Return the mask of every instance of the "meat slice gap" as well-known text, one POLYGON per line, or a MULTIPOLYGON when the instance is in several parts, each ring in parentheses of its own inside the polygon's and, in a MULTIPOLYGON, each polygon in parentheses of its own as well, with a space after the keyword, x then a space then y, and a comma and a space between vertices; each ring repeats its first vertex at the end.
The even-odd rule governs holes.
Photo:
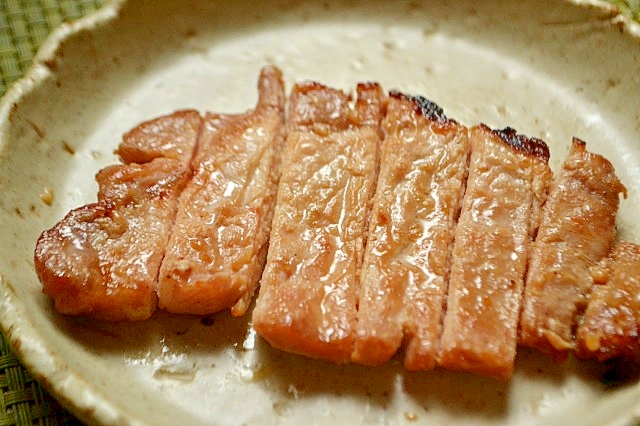
POLYGON ((640 340, 638 335, 640 327, 640 246, 627 242, 618 242, 609 257, 602 262, 601 268, 594 268, 595 282, 583 319, 577 329, 576 338, 576 357, 584 359, 595 359, 601 362, 619 358, 629 361, 636 362, 640 361, 640 340))
POLYGON ((587 151, 585 142, 575 139, 559 174, 552 183, 548 199, 543 209, 541 222, 535 242, 532 246, 524 295, 520 326, 520 344, 534 348, 563 360, 574 347, 574 332, 580 316, 586 307, 593 283, 589 270, 610 253, 616 234, 615 222, 619 203, 619 194, 626 190, 618 179, 610 162, 601 156, 587 151))
POLYGON ((43 287, 43 291, 53 299, 55 309, 64 314, 92 316, 99 319, 136 321, 149 318, 157 307, 156 289, 159 269, 175 214, 177 198, 190 176, 188 164, 203 120, 196 111, 180 111, 173 114, 143 123, 125 135, 117 152, 126 164, 107 167, 97 174, 96 179, 99 185, 98 202, 72 210, 65 218, 39 237, 35 251, 35 267, 43 287))
POLYGON ((341 363, 349 361, 354 348, 359 271, 362 261, 369 204, 375 188, 378 147, 380 140, 379 125, 382 115, 385 98, 378 84, 359 84, 355 109, 350 106, 350 97, 343 92, 313 82, 297 84, 291 92, 288 119, 288 134, 283 156, 282 171, 267 261, 253 315, 253 328, 273 346, 286 351, 341 363))
POLYGON ((207 114, 202 134, 192 161, 193 176, 179 197, 177 214, 160 271, 158 295, 161 308, 173 313, 204 315, 230 308, 233 316, 242 316, 247 311, 260 278, 265 259, 278 182, 280 153, 284 138, 284 85, 281 72, 272 66, 262 70, 258 83, 259 99, 256 108, 243 114, 231 115, 207 114))
POLYGON ((357 337, 352 361, 369 365, 380 365, 388 362, 406 340, 404 364, 408 370, 425 370, 435 367, 449 273, 449 266, 455 225, 459 212, 467 175, 470 149, 468 129, 445 116, 437 105, 421 97, 412 97, 396 92, 391 92, 382 126, 384 137, 381 147, 381 162, 376 192, 373 199, 367 243, 362 268, 357 323, 357 337))
POLYGON ((438 364, 447 368, 477 373, 503 379, 509 378, 513 371, 516 351, 517 331, 528 253, 539 219, 540 207, 543 203, 551 173, 548 164, 549 152, 545 142, 534 138, 529 139, 508 128, 495 132, 482 124, 471 128, 471 153, 468 182, 456 231, 451 264, 450 281, 438 364))

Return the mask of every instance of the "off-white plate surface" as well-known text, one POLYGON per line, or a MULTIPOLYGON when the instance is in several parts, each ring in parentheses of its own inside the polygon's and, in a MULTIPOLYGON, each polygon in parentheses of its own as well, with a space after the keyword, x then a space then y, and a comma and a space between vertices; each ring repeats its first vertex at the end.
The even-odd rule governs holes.
POLYGON ((618 218, 620 236, 639 243, 640 169, 640 30, 606 7, 548 0, 496 1, 337 1, 152 1, 114 2, 90 18, 61 28, 44 46, 31 73, 8 93, 0 110, 0 312, 3 326, 26 365, 83 419, 99 423, 170 425, 181 424, 259 425, 282 424, 438 424, 582 425, 631 424, 640 420, 640 380, 610 371, 610 367, 572 361, 560 365, 529 350, 519 350, 515 375, 509 383, 441 370, 419 373, 406 373, 398 362, 379 368, 339 366, 280 353, 252 335, 246 319, 233 319, 225 313, 206 319, 160 314, 140 324, 110 324, 61 317, 53 311, 34 273, 32 257, 36 238, 72 208, 95 200, 97 187, 92 178, 100 168, 118 161, 113 153, 123 133, 141 121, 182 108, 236 113, 254 107, 258 72, 267 63, 283 69, 289 88, 294 81, 313 79, 351 91, 358 81, 380 81, 385 88, 425 95, 443 106, 448 115, 466 124, 484 122, 494 127, 513 126, 523 133, 545 139, 552 150, 552 166, 557 169, 574 135, 586 140, 590 149, 608 156, 629 191, 618 218))

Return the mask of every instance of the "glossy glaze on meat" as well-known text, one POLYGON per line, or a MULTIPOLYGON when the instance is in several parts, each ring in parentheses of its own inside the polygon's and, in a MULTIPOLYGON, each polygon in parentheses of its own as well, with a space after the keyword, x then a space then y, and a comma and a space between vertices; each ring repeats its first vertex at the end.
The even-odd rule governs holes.
POLYGON ((34 265, 45 290, 60 313, 110 320, 144 320, 158 307, 176 313, 207 315, 229 308, 235 317, 247 313, 259 282, 262 286, 252 316, 254 330, 274 347, 290 352, 340 363, 384 364, 402 349, 407 370, 426 370, 438 366, 506 379, 512 374, 517 342, 563 358, 573 349, 578 357, 604 361, 615 357, 640 361, 640 246, 624 242, 612 248, 620 193, 626 193, 608 160, 586 151, 585 143, 575 138, 559 175, 551 182, 547 144, 509 129, 492 130, 482 124, 469 129, 446 117, 439 106, 427 99, 392 91, 387 98, 377 83, 358 84, 356 97, 314 82, 297 84, 291 92, 286 119, 284 86, 281 71, 269 66, 260 73, 258 106, 243 114, 229 115, 183 110, 142 123, 125 134, 116 152, 125 164, 104 168, 96 177, 100 188, 97 202, 74 210, 37 240, 34 265))
POLYGON ((193 155, 195 143, 202 128, 202 118, 199 112, 194 110, 181 110, 168 115, 162 116, 142 123, 123 135, 123 140, 116 151, 124 163, 145 163, 157 158, 171 158, 179 160, 187 167, 193 155))
POLYGON ((576 355, 580 358, 591 358, 601 361, 619 358, 623 358, 627 361, 636 362, 640 361, 640 246, 627 242, 618 242, 614 248, 609 258, 604 261, 603 269, 596 276, 596 280, 583 318, 577 329, 576 338, 576 355))
POLYGON ((367 244, 362 268, 358 310, 357 338, 353 358, 355 362, 371 365, 378 365, 388 362, 406 341, 405 366, 411 370, 423 370, 435 367, 438 341, 440 335, 444 300, 448 283, 449 263, 455 225, 459 211, 466 178, 469 147, 468 129, 443 116, 441 109, 423 98, 407 96, 397 92, 391 92, 385 117, 382 123, 384 138, 381 148, 381 161, 376 193, 373 199, 367 244))
POLYGON ((236 316, 244 315, 258 285, 265 259, 278 181, 278 167, 281 147, 284 136, 284 86, 280 71, 274 68, 265 68, 259 79, 259 100, 256 108, 244 114, 234 115, 207 114, 193 162, 193 176, 179 198, 178 211, 161 269, 158 294, 160 307, 170 312, 192 314, 211 314, 227 308, 236 316))
POLYGON ((585 309, 593 282, 589 271, 610 252, 616 233, 615 222, 619 201, 619 193, 626 191, 618 179, 610 162, 601 156, 588 152, 584 142, 574 138, 571 149, 560 172, 554 181, 547 201, 544 207, 541 224, 529 258, 529 267, 525 290, 521 320, 520 343, 551 354, 560 359, 565 358, 574 346, 574 333, 579 317, 585 309))
POLYGON ((528 254, 538 220, 539 209, 544 199, 551 172, 548 166, 548 150, 543 142, 535 139, 525 140, 510 129, 495 132, 480 124, 471 129, 471 155, 468 180, 460 217, 455 233, 447 305, 441 342, 440 365, 452 369, 473 372, 505 379, 511 375, 514 367, 518 321, 528 254))
POLYGON ((35 249, 35 266, 45 293, 53 299, 56 310, 64 314, 92 316, 99 319, 136 321, 149 318, 155 310, 157 302, 156 291, 158 272, 174 215, 177 197, 189 177, 189 171, 176 159, 158 158, 148 163, 110 166, 100 171, 96 178, 100 187, 99 202, 73 210, 61 221, 40 236, 35 249))
POLYGON ((254 329, 273 346, 291 352, 342 363, 350 361, 355 335, 358 277, 362 259, 370 199, 374 190, 378 146, 380 138, 379 129, 384 97, 378 85, 358 85, 358 97, 355 108, 351 108, 350 97, 343 92, 314 83, 304 83, 293 87, 289 105, 289 131, 283 155, 282 171, 267 262, 253 316, 254 329))

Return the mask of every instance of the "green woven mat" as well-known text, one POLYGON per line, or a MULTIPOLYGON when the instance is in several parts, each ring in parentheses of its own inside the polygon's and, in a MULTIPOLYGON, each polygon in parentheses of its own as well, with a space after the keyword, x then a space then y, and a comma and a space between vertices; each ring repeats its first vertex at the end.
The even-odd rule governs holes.
POLYGON ((53 28, 65 21, 79 18, 98 8, 105 1, 99 0, 0 0, 0 95, 4 93, 11 82, 22 76, 28 67, 37 48, 53 28))
MULTIPOLYGON (((10 84, 23 75, 29 66, 37 48, 53 28, 65 21, 79 18, 100 7, 104 0, 0 0, 0 96, 4 94, 10 84)), ((25 425, 55 425, 79 423, 74 417, 63 409, 29 374, 21 365, 12 352, 4 338, 0 333, 0 426, 25 425)))
MULTIPOLYGON (((65 21, 79 18, 100 7, 106 0, 0 0, 0 96, 4 94, 10 84, 23 75, 29 66, 37 48, 53 28, 65 21)), ((77 424, 77 420, 60 406, 27 372, 12 353, 3 336, 0 333, 0 426, 23 425, 46 425, 77 424)), ((626 13, 640 21, 640 0, 609 0, 626 13)))
POLYGON ((623 12, 632 17, 636 21, 640 22, 640 0, 607 0, 612 3, 619 6, 623 12))
POLYGON ((0 425, 4 426, 15 425, 47 425, 74 424, 79 422, 68 413, 39 385, 19 363, 1 334, 0 335, 0 425))

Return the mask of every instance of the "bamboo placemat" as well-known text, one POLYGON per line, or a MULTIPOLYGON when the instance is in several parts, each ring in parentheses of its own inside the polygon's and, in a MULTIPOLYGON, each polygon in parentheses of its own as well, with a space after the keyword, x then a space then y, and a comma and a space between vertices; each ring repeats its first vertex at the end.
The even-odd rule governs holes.
MULTIPOLYGON (((106 0, 0 0, 0 97, 4 94, 11 83, 21 77, 27 70, 38 47, 44 40, 51 30, 63 22, 79 18, 99 8, 106 0)), ((79 421, 61 407, 28 373, 13 354, 4 337, 0 333, 0 426, 27 425, 44 425, 79 424, 79 421)), ((640 0, 608 0, 620 7, 623 11, 640 22, 640 0)))
MULTIPOLYGON (((62 22, 79 18, 99 8, 105 0, 0 0, 0 96, 4 94, 10 84, 19 78, 26 72, 37 49, 52 29, 62 22)), ((0 426, 27 425, 62 425, 79 424, 81 423, 60 406, 52 396, 46 392, 38 382, 34 380, 16 358, 4 337, 0 333, 0 426)))
POLYGON ((22 76, 29 66, 37 48, 51 31, 62 22, 79 18, 95 10, 103 4, 105 0, 0 0, 0 95, 4 94, 10 83, 22 76))

